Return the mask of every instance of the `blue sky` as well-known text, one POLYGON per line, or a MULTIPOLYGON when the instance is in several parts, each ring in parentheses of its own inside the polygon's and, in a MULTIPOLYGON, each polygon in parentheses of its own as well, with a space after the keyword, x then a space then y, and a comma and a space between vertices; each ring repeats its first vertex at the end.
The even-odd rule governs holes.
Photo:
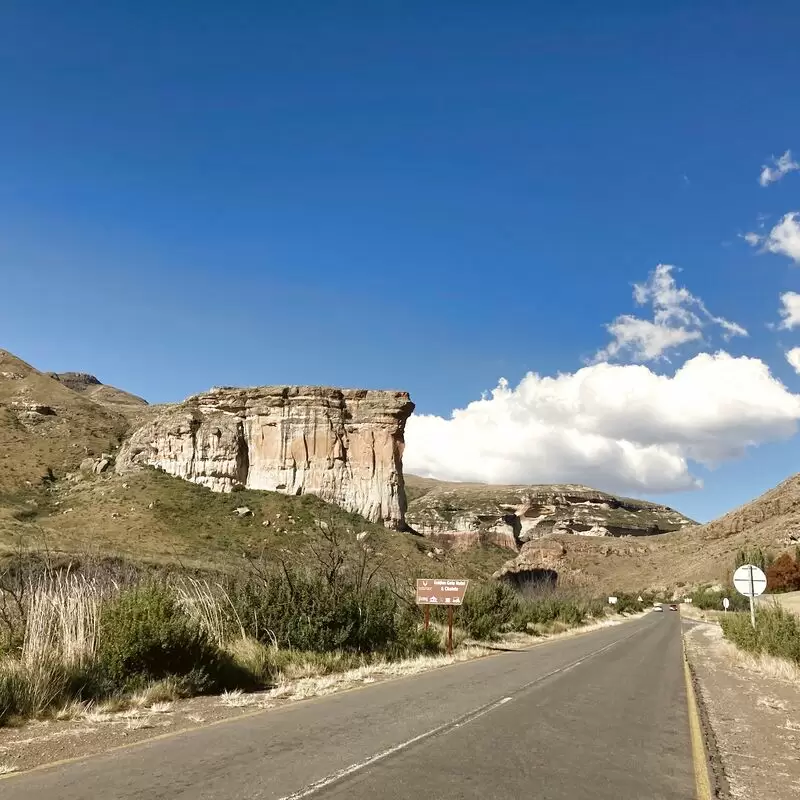
MULTIPOLYGON (((792 148, 800 156, 800 105, 792 88, 800 67, 795 31, 800 15, 794 4, 668 3, 381 3, 112 2, 9 2, 0 9, 0 293, 0 344, 42 369, 80 369, 155 401, 175 400, 215 384, 311 383, 408 389, 422 414, 447 419, 506 378, 514 388, 530 370, 544 377, 580 370, 610 339, 605 326, 623 314, 640 314, 630 293, 661 263, 677 265, 674 277, 715 314, 746 328, 750 335, 724 339, 710 324, 702 336, 646 366, 668 377, 696 353, 717 350, 761 360, 794 397, 800 382, 783 353, 800 343, 798 331, 775 330, 781 293, 800 290, 800 275, 787 254, 763 253, 740 238, 746 232, 765 234, 800 205, 800 173, 761 187, 761 166, 792 148)), ((705 488, 663 495, 642 485, 636 493, 668 502, 699 519, 708 519, 758 494, 797 470, 797 440, 768 427, 743 459, 727 452, 713 471, 681 452, 705 488)), ((595 463, 589 477, 614 489, 621 483, 595 463)), ((529 479, 539 479, 548 467, 539 460, 529 479)))

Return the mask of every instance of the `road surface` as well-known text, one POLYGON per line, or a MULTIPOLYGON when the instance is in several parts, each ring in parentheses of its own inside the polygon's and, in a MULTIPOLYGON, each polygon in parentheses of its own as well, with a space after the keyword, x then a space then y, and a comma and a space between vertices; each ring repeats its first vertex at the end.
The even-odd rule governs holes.
POLYGON ((678 613, 666 612, 574 637, 543 643, 523 652, 507 653, 296 704, 79 761, 55 766, 0 780, 2 800, 85 800, 89 798, 195 800, 314 799, 407 798, 533 798, 547 800, 691 800, 695 792, 678 613))

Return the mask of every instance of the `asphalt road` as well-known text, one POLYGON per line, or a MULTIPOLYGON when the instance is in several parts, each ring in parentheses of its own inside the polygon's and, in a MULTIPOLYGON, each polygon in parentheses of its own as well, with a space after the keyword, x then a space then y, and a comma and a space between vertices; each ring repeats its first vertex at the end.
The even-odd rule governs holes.
POLYGON ((301 703, 80 761, 0 780, 2 800, 156 799, 207 800, 374 798, 538 798, 544 800, 690 800, 695 794, 678 613, 666 612, 580 636, 544 643, 522 653, 507 653, 301 703))

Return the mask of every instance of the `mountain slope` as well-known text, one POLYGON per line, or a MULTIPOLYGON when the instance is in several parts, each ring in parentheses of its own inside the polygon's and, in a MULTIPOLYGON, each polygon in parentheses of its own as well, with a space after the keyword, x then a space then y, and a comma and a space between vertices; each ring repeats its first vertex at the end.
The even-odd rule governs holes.
POLYGON ((76 392, 4 350, 0 350, 0 494, 35 488, 49 481, 60 478, 77 467, 87 456, 98 455, 118 446, 129 425, 123 416, 76 392))
POLYGON ((405 482, 408 499, 407 523, 415 531, 436 538, 461 539, 469 542, 490 541, 516 548, 525 542, 560 533, 588 536, 646 536, 677 530, 695 523, 669 507, 645 501, 619 497, 589 487, 574 485, 529 485, 508 486, 442 482, 407 474, 405 482))
POLYGON ((68 388, 83 395, 91 400, 112 410, 127 416, 134 414, 149 404, 142 398, 112 386, 101 383, 96 377, 90 374, 77 372, 67 372, 61 373, 51 372, 46 374, 58 381, 68 388))
POLYGON ((680 530, 659 535, 638 538, 624 537, 620 539, 558 536, 524 544, 519 555, 505 565, 505 570, 513 573, 547 566, 566 576, 570 575, 596 582, 609 590, 636 590, 643 588, 691 587, 703 583, 728 583, 730 579, 737 551, 757 546, 776 554, 800 544, 800 474, 796 474, 761 496, 707 524, 687 526, 680 530))

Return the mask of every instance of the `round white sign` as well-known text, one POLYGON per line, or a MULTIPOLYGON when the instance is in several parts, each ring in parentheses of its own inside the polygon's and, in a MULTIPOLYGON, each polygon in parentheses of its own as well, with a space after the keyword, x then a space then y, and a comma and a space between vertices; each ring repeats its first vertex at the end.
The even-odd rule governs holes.
POLYGON ((735 572, 733 578, 734 586, 741 595, 754 597, 760 595, 767 589, 767 581, 765 573, 757 566, 747 564, 739 567, 735 572))
POLYGON ((725 597, 722 601, 723 607, 727 610, 730 604, 729 598, 725 597))

